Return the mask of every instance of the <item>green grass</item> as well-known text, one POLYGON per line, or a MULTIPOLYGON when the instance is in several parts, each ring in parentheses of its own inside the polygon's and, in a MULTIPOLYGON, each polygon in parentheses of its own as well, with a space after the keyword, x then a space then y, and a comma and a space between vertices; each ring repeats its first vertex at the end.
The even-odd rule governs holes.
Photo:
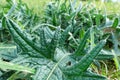
MULTIPOLYGON (((45 6, 47 3, 48 2, 51 0, 34 0, 36 1, 30 0, 22 0, 23 2, 27 4, 29 8, 33 9, 34 12, 38 14, 42 14, 45 8, 45 6)), ((6 4, 6 0, 0 0, 0 9, 6 4)), ((18 0, 16 0, 16 1, 17 1, 18 0)))
POLYGON ((118 2, 110 3, 112 2, 107 2, 103 3, 99 2, 96 2, 96 6, 101 9, 104 10, 106 10, 107 14, 110 15, 115 14, 119 14, 120 16, 120 10, 119 9, 120 3, 118 2))
POLYGON ((43 10, 44 11, 46 3, 50 1, 51 0, 34 0, 36 1, 30 0, 21 0, 24 2, 28 5, 28 7, 32 8, 33 10, 34 8, 35 13, 40 14, 42 14, 43 10))
MULTIPOLYGON (((45 10, 45 5, 50 1, 52 0, 34 0, 36 1, 30 0, 21 0, 24 2, 28 5, 29 8, 34 9, 34 12, 40 15, 43 14, 44 8, 45 10)), ((120 10, 119 9, 120 3, 116 2, 118 3, 113 3, 109 2, 102 4, 100 3, 102 2, 96 2, 95 5, 96 3, 96 7, 98 7, 100 9, 105 10, 106 7, 107 14, 111 15, 114 14, 119 14, 120 16, 120 10)), ((0 3, 0 9, 1 7, 1 6, 5 5, 5 0, 1 0, 0 3)))

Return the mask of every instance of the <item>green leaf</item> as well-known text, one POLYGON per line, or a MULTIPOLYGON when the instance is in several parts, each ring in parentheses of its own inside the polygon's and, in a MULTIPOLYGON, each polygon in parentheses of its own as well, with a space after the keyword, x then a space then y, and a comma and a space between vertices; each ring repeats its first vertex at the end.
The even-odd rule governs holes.
POLYGON ((96 15, 95 22, 96 20, 96 25, 99 26, 100 24, 100 19, 101 15, 96 15))
POLYGON ((12 35, 13 37, 13 38, 17 44, 21 47, 23 51, 28 52, 30 52, 34 53, 34 56, 39 56, 44 57, 42 56, 47 57, 48 57, 47 54, 44 54, 38 45, 31 40, 30 36, 26 35, 28 34, 24 32, 20 29, 20 27, 17 23, 10 19, 6 18, 7 23, 6 21, 7 27, 12 35))
POLYGON ((89 38, 90 34, 90 30, 88 30, 85 34, 84 36, 80 42, 80 43, 77 50, 76 51, 73 55, 74 56, 78 56, 78 57, 82 55, 84 53, 80 53, 83 52, 84 49, 88 38, 89 38))
POLYGON ((115 28, 117 27, 119 23, 119 19, 117 18, 115 18, 114 23, 113 21, 112 27, 115 28))
POLYGON ((5 17, 3 17, 2 20, 2 27, 6 27, 6 22, 5 24, 6 20, 5 22, 5 17))
POLYGON ((111 60, 115 57, 114 56, 111 52, 104 50, 102 50, 98 55, 96 58, 98 60, 111 60))
POLYGON ((65 73, 69 75, 82 75, 82 74, 86 69, 87 71, 87 69, 93 61, 95 57, 99 54, 100 50, 102 49, 106 42, 107 41, 103 40, 98 44, 97 43, 96 47, 91 50, 90 53, 86 54, 85 56, 80 59, 80 61, 76 62, 77 63, 67 67, 63 70, 64 72, 65 73))
POLYGON ((86 31, 82 28, 79 33, 80 37, 81 40, 84 36, 85 32, 86 31))
POLYGON ((47 60, 45 61, 48 63, 43 63, 46 65, 40 65, 37 70, 37 72, 34 77, 34 80, 63 80, 62 75, 63 77, 63 74, 59 66, 63 64, 60 63, 70 54, 66 54, 63 52, 64 51, 60 49, 56 49, 56 54, 55 59, 56 57, 56 62, 51 61, 47 60), (60 53, 62 54, 59 54, 60 53), (39 76, 40 75, 42 76, 39 76))
POLYGON ((7 69, 20 71, 31 73, 35 73, 35 70, 24 66, 22 66, 8 62, 7 62, 0 60, 0 68, 3 69, 7 69))
POLYGON ((117 54, 118 56, 120 51, 118 45, 119 47, 119 42, 116 34, 114 33, 112 33, 112 38, 113 48, 116 54, 117 54))
POLYGON ((7 17, 12 16, 10 15, 14 12, 17 5, 15 4, 18 4, 14 1, 13 0, 13 4, 7 14, 7 17))

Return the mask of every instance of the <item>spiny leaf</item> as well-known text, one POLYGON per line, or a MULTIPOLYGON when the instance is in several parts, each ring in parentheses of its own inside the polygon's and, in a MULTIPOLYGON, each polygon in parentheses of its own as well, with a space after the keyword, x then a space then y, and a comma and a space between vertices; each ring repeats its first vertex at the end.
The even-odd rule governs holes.
POLYGON ((91 50, 91 52, 87 54, 83 57, 82 57, 80 61, 79 61, 75 64, 67 67, 65 68, 64 73, 71 75, 82 75, 82 74, 90 65, 93 61, 94 59, 98 54, 105 44, 106 42, 107 41, 103 40, 98 44, 97 45, 97 46, 91 50))
POLYGON ((110 60, 114 58, 114 56, 111 52, 104 50, 102 50, 95 59, 100 60, 110 60))
POLYGON ((34 54, 32 55, 37 55, 42 57, 45 56, 43 57, 48 57, 47 54, 44 54, 39 46, 29 38, 27 37, 25 36, 27 36, 25 32, 24 33, 23 35, 23 31, 20 30, 20 26, 13 21, 14 20, 8 19, 6 17, 7 25, 7 26, 9 30, 12 35, 14 40, 15 40, 18 45, 19 43, 19 46, 24 50, 22 51, 29 52, 33 52, 34 54))
POLYGON ((60 68, 59 69, 59 65, 63 65, 61 63, 61 61, 67 57, 68 55, 69 54, 64 54, 64 52, 62 50, 58 49, 56 49, 56 54, 58 55, 59 59, 58 57, 56 61, 57 62, 49 61, 44 65, 39 66, 39 68, 37 68, 37 72, 34 77, 34 80, 63 80, 62 75, 63 77, 63 74, 60 68), (57 54, 59 53, 61 53, 61 54, 57 54), (61 55, 62 53, 64 55, 61 55))
POLYGON ((51 58, 55 57, 54 56, 55 51, 57 46, 58 46, 60 35, 60 28, 58 27, 55 32, 54 35, 54 36, 51 41, 49 45, 49 49, 51 54, 51 58))

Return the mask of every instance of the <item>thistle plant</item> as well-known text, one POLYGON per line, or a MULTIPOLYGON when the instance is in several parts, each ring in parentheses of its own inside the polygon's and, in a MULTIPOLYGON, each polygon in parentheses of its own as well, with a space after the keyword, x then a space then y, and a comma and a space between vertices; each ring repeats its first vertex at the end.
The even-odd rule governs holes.
MULTIPOLYGON (((48 27, 50 26, 42 27, 41 27, 37 30, 36 35, 39 35, 38 41, 34 42, 31 37, 28 33, 21 30, 19 25, 14 20, 9 18, 10 17, 4 17, 4 22, 9 30, 16 44, 20 47, 22 51, 18 56, 18 57, 12 60, 11 62, 17 64, 25 66, 26 65, 30 68, 36 71, 34 73, 32 76, 32 79, 37 80, 75 80, 87 80, 87 79, 91 80, 95 79, 100 80, 104 80, 107 78, 105 77, 95 73, 88 69, 91 64, 95 58, 96 60, 99 54, 99 53, 105 44, 107 42, 104 40, 100 41, 89 53, 86 53, 84 52, 87 41, 88 38, 89 40, 90 30, 87 31, 84 36, 77 49, 71 53, 66 47, 64 47, 67 39, 68 41, 69 31, 67 27, 64 31, 61 31, 61 28, 59 27, 54 30, 52 30, 48 27)), ((31 78, 30 76, 29 78, 31 78)))
MULTIPOLYGON (((19 16, 13 17, 15 16, 9 16, 5 14, 2 20, 2 25, 5 25, 10 33, 19 50, 19 51, 14 58, 10 59, 7 60, 10 62, 6 62, 0 61, 1 66, 0 67, 0 68, 5 69, 9 69, 9 71, 7 72, 3 71, 4 75, 3 73, 0 77, 1 80, 9 79, 8 80, 22 79, 31 80, 105 80, 108 78, 100 74, 94 72, 91 67, 90 67, 92 63, 96 63, 94 62, 100 60, 112 59, 114 55, 104 54, 103 51, 103 47, 105 46, 106 42, 106 37, 105 35, 105 39, 101 40, 101 39, 96 41, 94 40, 94 36, 93 32, 95 31, 93 26, 101 24, 99 21, 97 16, 101 17, 101 15, 99 15, 95 14, 97 19, 96 21, 98 21, 95 25, 92 19, 88 18, 91 20, 90 25, 86 25, 87 27, 88 28, 84 28, 84 26, 80 24, 79 23, 81 14, 83 18, 86 14, 87 13, 83 14, 85 12, 80 12, 82 9, 81 2, 80 5, 76 8, 75 6, 76 0, 73 1, 69 0, 70 5, 67 5, 67 0, 64 1, 64 3, 60 4, 60 0, 59 0, 55 2, 57 3, 53 3, 49 5, 48 4, 49 10, 47 10, 49 15, 47 16, 46 17, 44 22, 40 22, 44 24, 40 24, 36 26, 35 26, 29 31, 22 29, 22 26, 25 24, 21 22, 22 18, 20 21, 15 19, 19 16), (91 49, 91 45, 92 43, 92 47, 91 49), (8 74, 7 76, 6 78, 6 74, 8 74), (63 21, 65 20, 66 22, 63 21), (14 70, 16 71, 11 71, 14 70)), ((8 13, 17 10, 11 8, 9 12, 8 13)), ((90 17, 90 13, 86 15, 90 17)), ((0 57, 4 59, 4 55, 0 57)), ((95 29, 99 28, 100 30, 100 25, 99 27, 95 28, 95 29)), ((80 22, 83 23, 85 22, 80 22)))

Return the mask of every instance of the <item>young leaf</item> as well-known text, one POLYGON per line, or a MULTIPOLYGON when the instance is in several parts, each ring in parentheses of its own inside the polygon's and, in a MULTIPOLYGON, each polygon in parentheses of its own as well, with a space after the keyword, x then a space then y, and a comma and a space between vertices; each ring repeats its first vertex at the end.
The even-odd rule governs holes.
POLYGON ((84 53, 80 53, 83 52, 85 46, 88 38, 89 38, 90 34, 90 30, 88 30, 85 34, 81 41, 80 42, 80 43, 77 50, 76 51, 73 55, 74 56, 79 56, 83 54, 84 53))

